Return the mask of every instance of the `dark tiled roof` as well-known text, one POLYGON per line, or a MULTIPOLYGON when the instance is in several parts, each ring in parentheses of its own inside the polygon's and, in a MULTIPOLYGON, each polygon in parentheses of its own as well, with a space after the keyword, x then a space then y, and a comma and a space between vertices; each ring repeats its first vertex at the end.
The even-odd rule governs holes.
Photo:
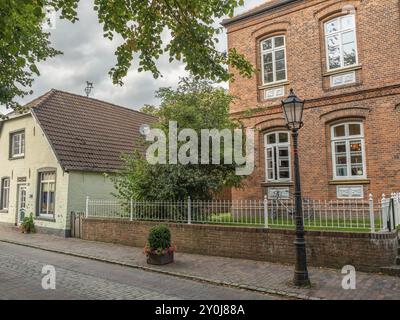
POLYGON ((27 104, 31 107, 32 113, 39 123, 46 135, 52 147, 61 166, 66 170, 105 172, 113 172, 119 169, 123 163, 120 156, 125 153, 131 153, 135 150, 144 151, 142 140, 139 129, 142 124, 154 123, 156 118, 146 114, 98 100, 52 89, 53 90, 27 104))
POLYGON ((269 11, 275 9, 279 8, 285 5, 290 4, 293 2, 299 1, 301 0, 270 0, 258 6, 232 18, 223 20, 222 24, 223 26, 227 26, 238 21, 269 11))

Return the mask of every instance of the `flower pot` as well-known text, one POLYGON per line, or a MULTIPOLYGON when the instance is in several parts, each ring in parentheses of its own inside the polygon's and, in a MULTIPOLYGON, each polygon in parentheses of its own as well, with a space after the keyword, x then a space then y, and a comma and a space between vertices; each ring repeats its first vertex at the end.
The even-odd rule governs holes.
POLYGON ((147 256, 147 263, 153 265, 165 265, 174 262, 174 252, 168 252, 161 255, 158 255, 154 253, 148 253, 147 256))

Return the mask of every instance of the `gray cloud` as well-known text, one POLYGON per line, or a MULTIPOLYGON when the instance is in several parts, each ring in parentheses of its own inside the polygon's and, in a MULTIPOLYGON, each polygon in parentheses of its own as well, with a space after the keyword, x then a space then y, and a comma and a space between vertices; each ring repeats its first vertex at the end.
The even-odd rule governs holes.
MULTIPOLYGON (((78 12, 80 20, 74 24, 57 18, 55 30, 50 30, 52 46, 64 54, 39 64, 40 76, 36 78, 33 86, 34 94, 19 101, 21 103, 26 103, 53 88, 84 95, 84 90, 87 80, 94 82, 94 89, 92 97, 128 107, 137 109, 146 104, 159 104, 154 94, 158 88, 169 86, 175 87, 178 83, 180 77, 187 75, 183 65, 177 62, 170 64, 167 57, 162 57, 158 65, 164 77, 155 80, 150 73, 137 73, 136 64, 132 67, 124 81, 125 85, 121 87, 113 85, 108 73, 110 69, 116 62, 114 52, 119 43, 118 40, 110 41, 102 37, 102 27, 98 22, 96 14, 93 10, 93 1, 80 1, 78 12)), ((241 12, 266 1, 264 0, 247 0, 244 7, 238 9, 237 13, 241 12)), ((220 38, 220 49, 226 49, 226 35, 222 34, 220 38)), ((0 107, 0 112, 5 112, 4 108, 0 107)), ((220 84, 226 87, 228 84, 220 84)))

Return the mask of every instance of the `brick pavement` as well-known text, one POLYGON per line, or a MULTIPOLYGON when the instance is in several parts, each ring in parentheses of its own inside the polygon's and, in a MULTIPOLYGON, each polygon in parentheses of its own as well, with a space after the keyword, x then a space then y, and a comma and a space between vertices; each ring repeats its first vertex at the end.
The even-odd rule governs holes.
POLYGON ((277 299, 277 297, 249 291, 223 287, 206 283, 201 283, 162 274, 158 274, 107 263, 26 247, 2 242, 0 246, 0 300, 11 300, 140 300, 262 300, 277 299), (56 290, 44 290, 41 285, 43 276, 42 269, 45 264, 54 266, 56 273, 56 290))
POLYGON ((84 257, 157 272, 218 284, 249 289, 267 293, 283 295, 291 297, 326 299, 367 299, 371 300, 384 299, 400 299, 400 278, 377 274, 357 272, 357 290, 344 291, 341 286, 342 274, 337 270, 310 268, 310 275, 313 285, 311 289, 302 289, 291 286, 289 282, 293 274, 293 266, 265 262, 177 253, 175 263, 164 267, 148 266, 142 249, 106 243, 93 242, 77 239, 68 239, 42 234, 24 235, 3 226, 0 230, 0 240, 67 254, 84 257))

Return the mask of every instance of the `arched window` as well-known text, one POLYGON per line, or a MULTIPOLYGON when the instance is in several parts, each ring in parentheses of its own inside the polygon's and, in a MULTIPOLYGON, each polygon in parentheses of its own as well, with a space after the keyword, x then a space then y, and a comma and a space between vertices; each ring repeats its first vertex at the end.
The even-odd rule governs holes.
POLYGON ((290 145, 289 134, 288 132, 275 132, 266 134, 264 138, 265 140, 266 177, 267 181, 272 182, 284 182, 290 181, 291 177, 290 145))
POLYGON ((281 35, 282 36, 277 36, 266 39, 261 42, 261 47, 262 77, 263 85, 269 84, 277 82, 284 81, 287 79, 286 66, 286 58, 285 37, 281 35))
POLYGON ((360 122, 351 122, 347 123, 344 123, 332 126, 332 148, 334 175, 334 179, 361 179, 366 178, 365 150, 365 146, 363 124, 360 122))
POLYGON ((327 57, 327 66, 328 70, 333 70, 357 65, 358 62, 355 15, 353 13, 348 15, 342 16, 331 20, 325 23, 325 37, 327 57))

